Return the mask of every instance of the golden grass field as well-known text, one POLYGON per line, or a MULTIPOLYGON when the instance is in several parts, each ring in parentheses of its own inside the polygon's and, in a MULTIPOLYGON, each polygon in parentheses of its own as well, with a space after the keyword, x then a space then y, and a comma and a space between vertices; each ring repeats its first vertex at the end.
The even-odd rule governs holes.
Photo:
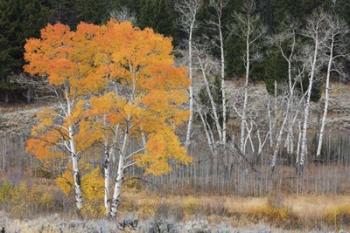
POLYGON ((338 196, 290 195, 288 196, 276 195, 265 197, 248 197, 204 195, 193 195, 179 196, 173 195, 161 196, 150 193, 141 192, 139 193, 124 193, 124 203, 122 206, 124 213, 133 212, 137 213, 138 217, 146 219, 157 214, 162 215, 173 215, 186 220, 193 218, 195 216, 205 217, 209 222, 222 221, 228 222, 236 226, 245 226, 258 223, 265 223, 270 225, 287 229, 309 229, 319 228, 325 226, 335 230, 342 228, 350 228, 350 196, 338 196))

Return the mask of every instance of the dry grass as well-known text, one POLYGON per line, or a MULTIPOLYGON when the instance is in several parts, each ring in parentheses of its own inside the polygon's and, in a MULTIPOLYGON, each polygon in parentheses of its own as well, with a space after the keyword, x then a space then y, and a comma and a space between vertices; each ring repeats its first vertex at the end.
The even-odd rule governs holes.
POLYGON ((188 220, 196 216, 204 216, 213 221, 225 219, 235 225, 245 226, 254 223, 264 222, 276 226, 290 229, 297 228, 316 228, 324 226, 335 227, 350 227, 350 196, 323 196, 305 195, 301 196, 295 195, 288 196, 278 201, 282 203, 275 204, 270 199, 276 197, 248 197, 226 196, 213 195, 209 196, 201 195, 193 196, 195 195, 177 196, 173 195, 167 196, 161 196, 150 193, 141 192, 139 193, 125 193, 123 197, 124 201, 123 209, 125 212, 132 211, 136 212, 140 217, 145 219, 153 216, 158 210, 160 205, 168 209, 177 211, 171 211, 188 220))

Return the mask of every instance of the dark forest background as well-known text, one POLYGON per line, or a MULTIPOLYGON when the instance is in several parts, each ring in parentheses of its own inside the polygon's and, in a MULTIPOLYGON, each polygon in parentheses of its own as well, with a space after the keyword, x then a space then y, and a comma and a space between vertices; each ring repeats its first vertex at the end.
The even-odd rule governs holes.
MULTIPOLYGON (((180 48, 187 38, 181 31, 177 21, 178 17, 175 7, 176 0, 0 0, 0 101, 5 102, 24 100, 31 101, 26 96, 28 85, 16 81, 14 77, 22 73, 23 59, 23 46, 26 39, 40 34, 40 29, 49 23, 61 22, 73 28, 81 21, 98 24, 104 22, 117 12, 127 9, 130 15, 135 16, 135 25, 142 28, 149 27, 162 34, 173 37, 175 46, 180 48)), ((303 22, 316 8, 322 8, 326 11, 336 14, 350 25, 350 0, 256 0, 256 14, 260 15, 261 21, 266 26, 269 36, 282 30, 286 19, 303 26, 303 22)), ((223 19, 225 39, 226 75, 228 80, 242 75, 244 71, 242 56, 244 52, 244 43, 232 31, 231 26, 234 22, 233 12, 239 12, 245 0, 230 0, 225 8, 223 19)), ((269 90, 274 80, 286 79, 286 65, 278 50, 268 47, 268 54, 255 65, 252 71, 252 81, 265 81, 269 90)), ((198 17, 199 26, 195 34, 209 37, 213 34, 207 22, 211 17, 215 17, 208 0, 203 1, 198 17)), ((346 71, 349 73, 349 64, 346 71)), ((262 45, 262 51, 264 51, 264 45, 262 45)))

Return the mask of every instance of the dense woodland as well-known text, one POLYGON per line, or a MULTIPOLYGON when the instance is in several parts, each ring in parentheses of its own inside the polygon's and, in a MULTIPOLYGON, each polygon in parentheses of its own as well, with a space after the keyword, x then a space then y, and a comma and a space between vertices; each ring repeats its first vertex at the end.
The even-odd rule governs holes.
MULTIPOLYGON (((282 222, 295 217, 283 203, 283 195, 347 195, 350 191, 349 99, 350 95, 350 2, 346 0, 153 0, 46 0, 0 0, 0 99, 3 112, 0 118, 0 163, 1 167, 0 206, 15 216, 24 216, 37 212, 76 212, 79 217, 116 217, 117 213, 138 209, 127 201, 123 202, 123 196, 146 191, 155 194, 183 195, 194 194, 231 195, 262 197, 269 196, 269 209, 265 213, 287 216, 282 222), (18 203, 21 198, 25 199, 28 206, 18 203), (32 193, 27 197, 22 196, 27 192, 32 193)), ((350 218, 350 207, 346 206, 334 215, 350 218)), ((333 224, 333 215, 320 216, 317 221, 333 224)), ((197 205, 189 203, 190 213, 195 214, 197 205)))
MULTIPOLYGON (((1 54, 1 61, 0 72, 2 101, 5 101, 5 94, 11 95, 14 99, 27 100, 20 95, 26 96, 23 89, 28 89, 25 84, 19 84, 10 80, 12 75, 21 73, 23 64, 23 47, 26 39, 33 36, 38 36, 41 29, 48 23, 60 22, 68 25, 73 28, 80 22, 97 23, 105 22, 113 15, 124 11, 134 19, 134 24, 142 28, 149 27, 160 33, 173 38, 176 47, 184 47, 187 39, 186 35, 181 28, 179 21, 180 13, 174 8, 177 1, 167 0, 134 0, 130 1, 116 0, 87 1, 53 0, 41 1, 37 0, 29 1, 12 1, 2 0, 0 4, 0 20, 1 38, 0 42, 1 54)), ((294 1, 266 0, 257 1, 254 14, 259 15, 261 23, 266 27, 268 36, 283 31, 287 20, 300 26, 304 24, 305 20, 315 9, 322 8, 326 11, 336 14, 350 24, 350 3, 346 0, 298 0, 294 1)), ((234 12, 240 12, 244 1, 236 0, 229 0, 223 9, 222 16, 222 27, 224 39, 226 64, 225 73, 227 79, 243 76, 244 72, 244 67, 242 63, 242 56, 244 52, 244 42, 232 32, 232 27, 235 23, 234 12)), ((287 67, 280 54, 276 48, 261 44, 261 53, 270 55, 262 58, 252 69, 252 80, 264 80, 271 87, 272 80, 287 79, 286 74, 287 67)), ((193 36, 196 41, 211 39, 216 34, 209 21, 215 18, 215 11, 208 0, 202 2, 196 17, 197 26, 193 36)), ((218 52, 212 51, 213 55, 219 57, 218 52)))

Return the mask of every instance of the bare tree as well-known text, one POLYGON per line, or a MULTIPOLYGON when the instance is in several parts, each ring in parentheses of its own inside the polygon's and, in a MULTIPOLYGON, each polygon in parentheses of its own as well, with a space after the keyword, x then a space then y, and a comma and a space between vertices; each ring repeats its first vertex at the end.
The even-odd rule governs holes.
POLYGON ((330 78, 332 72, 341 73, 343 71, 337 69, 334 63, 337 58, 344 57, 345 55, 342 50, 344 50, 344 44, 345 40, 344 35, 346 35, 349 31, 347 24, 338 18, 327 14, 326 21, 328 39, 326 43, 325 42, 326 51, 325 55, 328 57, 328 61, 326 78, 325 91, 325 100, 323 113, 319 135, 318 142, 316 157, 320 156, 321 152, 322 145, 325 126, 327 117, 329 100, 330 78))
POLYGON ((264 35, 266 30, 261 24, 260 17, 254 14, 255 10, 255 2, 252 0, 250 0, 245 2, 242 9, 242 13, 235 13, 236 23, 232 29, 235 34, 244 40, 245 44, 245 54, 243 60, 244 60, 245 72, 244 97, 243 105, 241 115, 241 119, 240 148, 244 152, 245 136, 247 124, 247 117, 248 93, 248 89, 250 73, 251 63, 255 59, 259 58, 260 54, 256 53, 256 57, 252 56, 255 48, 256 50, 256 44, 260 38, 264 35))
POLYGON ((136 23, 136 17, 134 13, 130 11, 127 7, 123 6, 120 10, 112 10, 110 13, 110 17, 115 19, 119 21, 129 21, 133 23, 136 23))
POLYGON ((220 123, 218 114, 217 113, 217 109, 215 101, 212 92, 210 88, 210 84, 207 75, 208 72, 209 74, 211 70, 215 64, 207 54, 198 52, 200 53, 196 55, 198 61, 199 67, 201 71, 205 87, 205 89, 209 99, 211 107, 211 113, 213 117, 219 138, 220 143, 222 140, 222 131, 220 123))
MULTIPOLYGON (((293 76, 293 64, 295 60, 296 40, 296 35, 295 30, 292 25, 289 30, 280 34, 276 36, 275 40, 284 60, 288 63, 288 89, 286 97, 287 100, 285 114, 277 135, 276 142, 274 147, 271 165, 273 171, 274 171, 276 164, 277 157, 280 147, 282 140, 283 135, 288 121, 290 121, 292 104, 294 97, 294 91, 296 83, 303 73, 303 70, 298 73, 297 75, 293 76), (287 49, 282 45, 287 42, 287 49)), ((293 125, 289 123, 287 138, 291 137, 290 132, 291 134, 293 125)), ((277 90, 275 87, 275 93, 277 90)), ((276 101, 276 95, 275 98, 276 101)))
POLYGON ((193 120, 193 107, 194 103, 193 82, 193 44, 192 46, 193 40, 193 33, 197 25, 196 20, 197 15, 200 5, 200 0, 184 0, 177 3, 175 7, 176 11, 180 14, 180 18, 178 23, 182 30, 188 34, 188 62, 189 78, 191 83, 189 87, 189 113, 190 111, 189 117, 186 135, 185 144, 187 148, 190 145, 193 120))
POLYGON ((227 125, 227 117, 226 96, 225 74, 225 60, 224 45, 223 24, 222 25, 223 11, 224 7, 228 4, 227 0, 211 0, 210 4, 214 8, 215 12, 216 19, 215 21, 211 21, 211 25, 212 24, 216 27, 219 34, 217 39, 218 43, 217 46, 220 50, 220 70, 221 84, 222 106, 222 143, 225 147, 226 142, 227 128, 226 123, 227 125))
MULTIPOLYGON (((306 61, 310 67, 310 72, 308 80, 309 81, 308 88, 306 92, 306 96, 304 110, 304 117, 302 129, 301 146, 299 162, 299 170, 302 174, 304 168, 305 158, 307 151, 307 132, 309 121, 310 102, 312 93, 313 86, 315 78, 315 75, 318 70, 319 64, 319 55, 322 44, 324 41, 324 28, 326 16, 324 12, 315 12, 307 21, 306 28, 303 30, 302 35, 312 40, 311 50, 309 54, 306 55, 306 61)), ((306 47, 305 50, 307 52, 310 50, 306 47)))

